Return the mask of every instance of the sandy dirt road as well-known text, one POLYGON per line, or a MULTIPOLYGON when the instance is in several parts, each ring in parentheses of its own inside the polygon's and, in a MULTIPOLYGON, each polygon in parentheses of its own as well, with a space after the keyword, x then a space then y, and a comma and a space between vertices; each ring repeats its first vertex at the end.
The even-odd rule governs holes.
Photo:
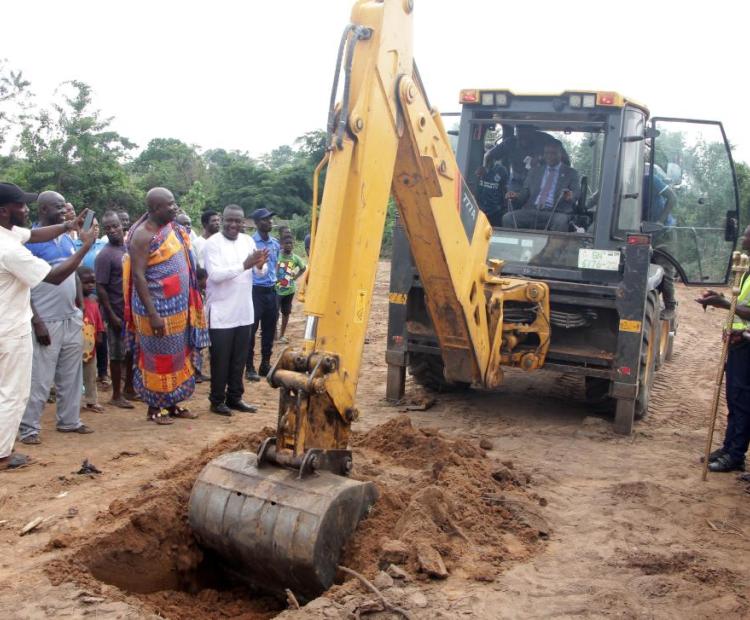
MULTIPOLYGON (((679 289, 681 323, 673 361, 657 374, 650 414, 627 439, 612 433, 609 419, 594 414, 581 403, 582 385, 576 378, 543 372, 533 376, 510 373, 501 391, 441 395, 428 411, 408 412, 413 426, 437 430, 447 443, 458 440, 491 447, 483 458, 489 469, 503 461, 520 483, 517 492, 537 505, 536 513, 550 528, 547 537, 522 544, 507 537, 499 547, 505 560, 490 578, 460 568, 460 561, 448 562, 451 574, 446 580, 430 580, 415 574, 382 592, 416 618, 526 618, 559 617, 686 618, 750 616, 750 497, 734 475, 716 475, 701 483, 699 463, 712 391, 722 313, 704 313, 691 301, 694 291, 679 289)), ((184 544, 184 500, 193 473, 211 454, 252 445, 256 432, 275 423, 276 393, 264 383, 249 386, 247 399, 262 406, 259 414, 221 418, 207 412, 206 385, 200 387, 191 405, 202 417, 161 428, 144 421, 145 411, 127 412, 109 409, 103 414, 84 413, 84 420, 97 430, 94 435, 72 436, 54 432, 51 407, 45 414, 42 446, 26 448, 38 460, 35 466, 2 477, 0 484, 0 607, 3 618, 273 617, 285 607, 236 589, 226 590, 204 579, 181 591, 151 564, 133 564, 133 552, 146 553, 153 542, 169 557, 195 553, 184 544), (153 574, 152 593, 127 591, 96 579, 86 561, 103 554, 131 576, 130 589, 141 589, 153 574), (74 474, 86 457, 104 473, 92 476, 74 474), (38 517, 45 520, 31 532, 21 537, 20 529, 38 517), (106 547, 114 541, 120 546, 113 556, 106 547)), ((354 427, 362 434, 404 413, 384 401, 388 263, 382 263, 358 395, 362 419, 354 427)), ((352 580, 298 612, 284 612, 283 617, 343 617, 370 597, 352 580)), ((364 444, 357 454, 360 470, 378 480, 419 484, 421 479, 391 458, 374 453, 364 444)), ((464 515, 461 525, 472 539, 477 518, 464 515)), ((292 336, 301 334, 302 316, 292 318, 292 336)), ((418 395, 418 387, 407 383, 407 397, 418 395)), ((97 577, 112 580, 112 575, 101 569, 97 577)))

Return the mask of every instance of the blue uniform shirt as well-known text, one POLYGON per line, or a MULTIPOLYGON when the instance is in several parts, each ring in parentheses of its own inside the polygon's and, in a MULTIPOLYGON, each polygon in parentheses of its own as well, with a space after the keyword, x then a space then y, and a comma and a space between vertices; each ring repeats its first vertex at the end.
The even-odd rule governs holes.
POLYGON ((278 240, 270 236, 265 242, 257 231, 253 236, 257 249, 268 249, 269 254, 267 264, 268 267, 266 275, 260 276, 253 269, 253 286, 272 287, 276 285, 276 271, 278 258, 281 248, 278 240))
MULTIPOLYGON (((107 245, 108 241, 104 238, 100 238, 95 241, 91 248, 86 254, 82 260, 81 265, 89 268, 95 271, 95 260, 101 250, 107 245)), ((73 242, 77 250, 83 245, 79 238, 73 242)))
POLYGON ((657 170, 653 176, 646 170, 644 173, 643 190, 644 194, 643 199, 643 220, 651 222, 659 222, 667 201, 663 194, 669 187, 657 170), (649 180, 652 185, 649 187, 649 180))

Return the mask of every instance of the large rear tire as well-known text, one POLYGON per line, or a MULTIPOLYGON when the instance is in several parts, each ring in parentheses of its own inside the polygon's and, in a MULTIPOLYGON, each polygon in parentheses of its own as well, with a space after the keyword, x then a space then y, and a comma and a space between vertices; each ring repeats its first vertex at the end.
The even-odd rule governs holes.
POLYGON ((638 392, 635 404, 635 419, 639 420, 646 416, 648 411, 651 390, 653 383, 659 349, 660 332, 659 319, 658 292, 652 290, 647 296, 643 327, 638 384, 638 392))
POLYGON ((445 379, 444 372, 444 365, 441 356, 422 353, 411 352, 409 355, 409 361, 408 365, 409 371, 417 383, 431 390, 439 392, 461 391, 469 388, 470 384, 462 382, 452 382, 445 379))

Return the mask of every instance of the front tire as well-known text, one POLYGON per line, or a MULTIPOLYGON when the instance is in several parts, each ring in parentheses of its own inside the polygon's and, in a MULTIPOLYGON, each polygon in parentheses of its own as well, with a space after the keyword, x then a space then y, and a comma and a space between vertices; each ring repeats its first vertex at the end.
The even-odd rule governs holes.
POLYGON ((638 392, 635 404, 635 419, 639 420, 647 415, 656 366, 656 361, 659 351, 659 337, 660 333, 659 318, 658 295, 657 291, 650 291, 647 297, 643 328, 638 385, 638 392))
POLYGON ((409 355, 409 362, 408 366, 410 374, 414 377, 415 381, 422 386, 437 392, 445 392, 466 390, 470 387, 469 383, 448 381, 444 375, 444 364, 441 356, 422 353, 411 352, 409 355))

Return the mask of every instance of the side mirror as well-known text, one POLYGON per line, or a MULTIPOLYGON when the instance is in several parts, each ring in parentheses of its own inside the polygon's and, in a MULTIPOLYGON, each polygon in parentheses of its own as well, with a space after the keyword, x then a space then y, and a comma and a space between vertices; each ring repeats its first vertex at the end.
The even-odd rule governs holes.
POLYGON ((661 222, 652 222, 642 221, 641 224, 641 232, 645 234, 654 234, 663 230, 664 226, 661 222))
POLYGON ((739 232, 739 228, 738 215, 736 211, 729 211, 726 216, 725 227, 725 241, 730 242, 736 242, 739 232))

